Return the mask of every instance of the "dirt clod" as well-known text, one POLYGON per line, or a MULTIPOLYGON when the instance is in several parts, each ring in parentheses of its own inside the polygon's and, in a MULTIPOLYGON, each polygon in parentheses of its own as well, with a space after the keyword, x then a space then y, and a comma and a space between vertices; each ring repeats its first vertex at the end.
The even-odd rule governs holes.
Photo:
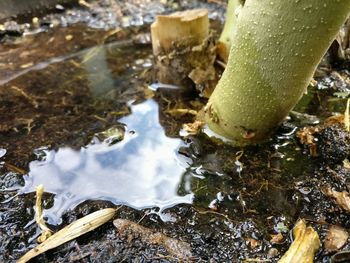
POLYGON ((350 149, 350 138, 349 134, 342 126, 338 125, 332 125, 326 127, 318 132, 316 136, 317 140, 317 146, 319 155, 325 163, 333 165, 340 163, 349 155, 350 149))

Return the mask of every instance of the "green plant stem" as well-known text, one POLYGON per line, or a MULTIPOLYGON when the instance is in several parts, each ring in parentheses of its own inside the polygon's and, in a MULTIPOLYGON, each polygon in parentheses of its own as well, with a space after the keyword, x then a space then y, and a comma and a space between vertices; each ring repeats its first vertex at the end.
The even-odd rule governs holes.
POLYGON ((235 12, 236 9, 241 5, 239 0, 228 0, 224 26, 219 39, 219 43, 223 44, 222 50, 220 55, 224 61, 227 61, 228 54, 231 47, 231 42, 232 44, 234 25, 236 24, 237 16, 235 12))
POLYGON ((211 130, 220 135, 232 140, 237 144, 255 143, 265 140, 280 123, 299 100, 306 88, 318 64, 330 45, 347 16, 350 10, 350 0, 247 0, 238 17, 234 32, 233 41, 227 66, 219 82, 206 107, 206 120, 211 130))

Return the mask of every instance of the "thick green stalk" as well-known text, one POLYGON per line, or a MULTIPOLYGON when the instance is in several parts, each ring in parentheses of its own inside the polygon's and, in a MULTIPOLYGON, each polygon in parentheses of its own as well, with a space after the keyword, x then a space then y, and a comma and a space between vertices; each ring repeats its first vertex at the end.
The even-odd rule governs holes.
POLYGON ((219 47, 219 54, 222 59, 226 62, 227 60, 233 37, 233 34, 234 26, 236 23, 237 17, 236 12, 235 14, 237 8, 241 6, 240 0, 228 0, 227 8, 226 13, 225 19, 225 23, 219 39, 220 46, 219 47))
POLYGON ((350 11, 350 0, 247 0, 238 17, 228 63, 225 71, 206 107, 206 120, 211 130, 222 136, 233 140, 238 144, 245 144, 265 140, 287 115, 301 97, 311 78, 320 60, 327 50, 350 11))

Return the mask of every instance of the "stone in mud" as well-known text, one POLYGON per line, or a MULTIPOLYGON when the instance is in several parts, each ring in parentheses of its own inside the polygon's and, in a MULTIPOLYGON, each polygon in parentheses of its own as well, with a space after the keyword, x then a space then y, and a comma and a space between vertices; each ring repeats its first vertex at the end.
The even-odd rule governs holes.
POLYGON ((0 41, 2 41, 7 36, 18 37, 22 35, 24 30, 23 26, 19 25, 17 22, 13 21, 9 21, 2 24, 0 24, 0 41))
POLYGON ((150 229, 128 220, 124 219, 117 219, 112 222, 117 229, 120 234, 127 236, 129 240, 137 237, 146 243, 163 246, 171 255, 179 259, 187 261, 192 257, 190 244, 167 236, 159 232, 156 232, 150 229))

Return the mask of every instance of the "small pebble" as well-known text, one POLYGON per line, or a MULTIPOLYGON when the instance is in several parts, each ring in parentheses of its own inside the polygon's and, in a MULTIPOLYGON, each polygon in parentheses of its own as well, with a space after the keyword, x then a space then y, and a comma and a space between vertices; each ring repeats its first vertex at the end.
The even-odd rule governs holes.
POLYGON ((268 252, 268 258, 273 258, 277 256, 279 252, 278 251, 276 248, 271 248, 268 252))
POLYGON ((73 39, 73 35, 66 35, 65 38, 68 42, 69 41, 73 39))

